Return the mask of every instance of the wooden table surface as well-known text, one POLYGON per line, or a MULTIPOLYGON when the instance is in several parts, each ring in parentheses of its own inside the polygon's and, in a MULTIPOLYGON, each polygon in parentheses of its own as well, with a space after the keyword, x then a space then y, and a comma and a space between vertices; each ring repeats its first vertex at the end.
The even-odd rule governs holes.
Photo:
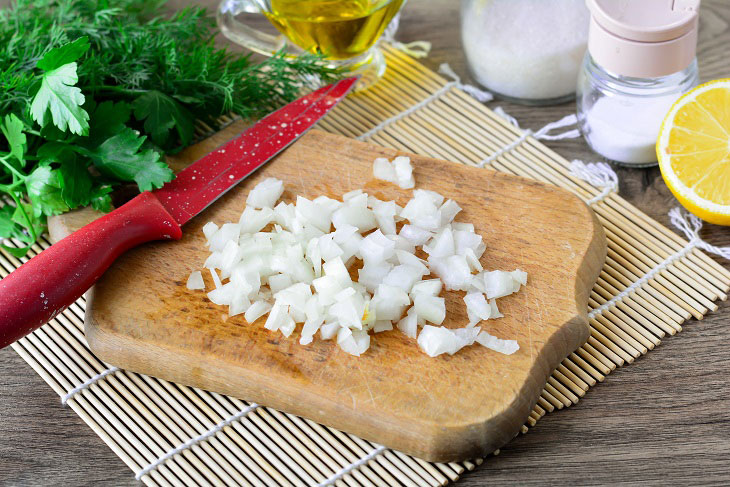
MULTIPOLYGON (((726 362, 730 357, 725 340, 730 340, 730 305, 722 302, 718 311, 701 321, 689 321, 679 335, 665 339, 661 346, 635 362, 612 373, 576 406, 547 415, 527 434, 518 437, 473 472, 464 475, 458 485, 555 485, 566 484, 589 485, 643 484, 654 485, 714 485, 730 483, 730 410, 724 402, 730 391, 726 362)), ((0 486, 82 485, 107 486, 135 485, 132 472, 70 409, 61 407, 58 397, 31 368, 10 349, 0 351, 0 486)), ((433 69, 446 60, 466 81, 468 77, 459 39, 458 1, 454 0, 412 0, 405 8, 398 39, 405 41, 424 39, 433 42, 432 54, 422 62, 433 69)), ((702 81, 730 76, 730 2, 726 0, 704 0, 702 8, 698 56, 702 81)), ((642 170, 619 169, 621 195, 656 219, 668 225, 667 211, 676 204, 656 169, 642 170)), ((502 106, 520 121, 523 127, 538 128, 575 110, 572 103, 554 107, 530 108, 495 101, 488 106, 502 106)), ((568 159, 598 160, 581 139, 547 144, 568 159)), ((730 245, 730 229, 706 225, 701 237, 716 245, 730 245)), ((173 8, 186 2, 180 0, 170 3, 173 8)), ((206 0, 200 3, 211 5, 217 2, 206 0)))

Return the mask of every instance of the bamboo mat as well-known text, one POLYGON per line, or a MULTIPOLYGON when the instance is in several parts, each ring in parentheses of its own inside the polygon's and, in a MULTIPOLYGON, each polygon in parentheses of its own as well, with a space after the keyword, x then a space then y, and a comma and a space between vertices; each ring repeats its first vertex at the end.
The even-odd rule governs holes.
MULTIPOLYGON (((383 81, 368 91, 350 96, 322 121, 319 128, 394 148, 472 165, 489 160, 487 170, 499 170, 559 185, 591 203, 605 229, 608 241, 608 260, 590 296, 590 339, 555 369, 522 431, 527 432, 544 414, 574 404, 616 367, 630 363, 658 345, 663 337, 679 332, 684 321, 718 309, 714 302, 730 291, 730 273, 699 250, 610 191, 603 191, 572 175, 567 161, 458 89, 455 83, 444 79, 398 51, 386 47, 389 69, 383 81)), ((51 322, 12 346, 145 484, 167 486, 219 485, 278 485, 397 486, 445 485, 482 463, 483 459, 449 464, 429 463, 297 417, 228 397, 109 367, 90 353, 83 335, 83 317, 86 303, 83 297, 51 322)), ((0 257, 0 276, 4 277, 22 262, 3 251, 0 257)), ((44 238, 32 250, 30 257, 51 244, 44 238)))

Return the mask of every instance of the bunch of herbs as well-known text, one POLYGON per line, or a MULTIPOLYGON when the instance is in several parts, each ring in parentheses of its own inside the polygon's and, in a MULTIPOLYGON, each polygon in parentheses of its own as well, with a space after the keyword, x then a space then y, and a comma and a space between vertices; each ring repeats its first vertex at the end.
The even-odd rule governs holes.
POLYGON ((18 0, 10 8, 0 10, 0 175, 0 196, 5 196, 7 205, 0 207, 0 238, 14 238, 24 243, 24 248, 4 246, 9 252, 22 257, 45 229, 46 217, 87 205, 108 212, 111 205, 110 193, 119 184, 135 182, 140 191, 158 188, 175 177, 162 156, 191 144, 196 119, 212 124, 220 115, 231 112, 246 118, 258 117, 299 96, 303 78, 315 76, 327 83, 339 76, 318 57, 307 55, 290 60, 279 54, 255 65, 249 57, 214 46, 215 23, 205 9, 190 6, 170 15, 164 15, 164 2, 139 0, 18 0))

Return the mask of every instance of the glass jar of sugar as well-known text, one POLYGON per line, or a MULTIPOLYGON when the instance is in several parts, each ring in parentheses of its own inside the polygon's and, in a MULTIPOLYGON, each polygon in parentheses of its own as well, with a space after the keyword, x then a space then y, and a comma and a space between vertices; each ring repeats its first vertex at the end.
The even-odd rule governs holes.
POLYGON ((586 0, 587 5, 591 13, 588 48, 578 82, 577 99, 577 113, 582 133, 593 150, 610 160, 633 167, 648 167, 656 164, 657 159, 655 147, 662 121, 676 100, 699 82, 696 53, 699 0, 586 0))
POLYGON ((462 42, 470 70, 475 80, 480 84, 501 97, 519 103, 537 105, 553 104, 571 100, 575 95, 575 83, 586 48, 589 18, 584 0, 461 0, 461 28, 462 42))

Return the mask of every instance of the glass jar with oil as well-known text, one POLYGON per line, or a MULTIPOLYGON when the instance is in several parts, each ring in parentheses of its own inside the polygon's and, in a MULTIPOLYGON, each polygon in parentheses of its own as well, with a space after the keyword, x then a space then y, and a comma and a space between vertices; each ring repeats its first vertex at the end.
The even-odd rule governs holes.
POLYGON ((336 66, 344 67, 352 73, 362 75, 358 90, 368 86, 381 77, 385 70, 385 60, 375 44, 389 23, 402 7, 404 0, 223 0, 218 9, 218 22, 224 35, 238 44, 265 55, 270 55, 281 50, 294 55, 306 52, 322 54, 336 66), (275 36, 256 30, 235 18, 242 13, 262 13, 282 35, 275 36))

